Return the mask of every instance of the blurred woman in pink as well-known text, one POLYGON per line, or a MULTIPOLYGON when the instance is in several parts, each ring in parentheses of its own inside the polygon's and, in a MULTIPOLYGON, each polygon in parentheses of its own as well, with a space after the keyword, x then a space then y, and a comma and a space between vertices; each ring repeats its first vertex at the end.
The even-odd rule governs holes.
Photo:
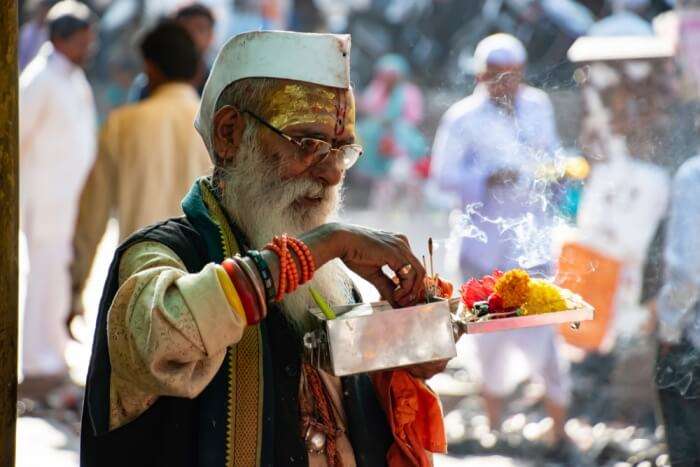
POLYGON ((364 117, 359 121, 357 128, 364 147, 364 154, 355 169, 356 175, 372 186, 371 200, 381 200, 383 204, 394 195, 400 184, 412 179, 414 162, 427 154, 427 144, 418 127, 423 118, 423 100, 421 90, 414 84, 408 81, 410 70, 405 58, 391 53, 378 60, 375 70, 375 76, 359 99, 358 108, 364 117))

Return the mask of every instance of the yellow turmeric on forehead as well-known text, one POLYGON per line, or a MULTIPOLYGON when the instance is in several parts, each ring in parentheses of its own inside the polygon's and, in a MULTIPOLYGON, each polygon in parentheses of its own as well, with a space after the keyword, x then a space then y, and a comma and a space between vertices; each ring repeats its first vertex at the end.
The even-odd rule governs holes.
POLYGON ((261 116, 267 120, 270 124, 281 130, 292 125, 317 123, 354 130, 355 116, 354 100, 346 97, 349 91, 300 82, 282 82, 268 93, 262 106, 261 116))

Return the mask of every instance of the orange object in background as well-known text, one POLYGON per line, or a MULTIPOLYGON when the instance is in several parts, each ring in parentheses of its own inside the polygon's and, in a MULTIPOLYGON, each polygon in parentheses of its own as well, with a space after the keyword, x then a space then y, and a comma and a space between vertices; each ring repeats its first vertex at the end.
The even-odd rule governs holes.
POLYGON ((379 400, 386 414, 395 441, 388 451, 387 462, 389 467, 428 467, 432 465, 429 452, 446 453, 447 447, 441 405, 438 397, 427 385, 424 381, 413 377, 405 370, 391 370, 374 373, 371 377, 379 400))
POLYGON ((561 286, 578 294, 587 302, 595 308, 595 318, 591 321, 582 322, 579 330, 572 330, 568 324, 560 325, 560 332, 568 343, 587 351, 594 351, 599 349, 612 324, 613 317, 615 296, 617 291, 621 269, 621 263, 590 248, 576 243, 566 243, 562 248, 557 267, 556 283, 561 286))

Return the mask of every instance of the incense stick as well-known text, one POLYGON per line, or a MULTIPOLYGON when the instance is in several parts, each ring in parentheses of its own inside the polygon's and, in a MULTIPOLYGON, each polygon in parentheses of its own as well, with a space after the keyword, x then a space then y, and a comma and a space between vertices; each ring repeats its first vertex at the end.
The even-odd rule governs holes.
MULTIPOLYGON (((428 281, 429 286, 426 291, 428 301, 430 301, 430 298, 435 297, 437 290, 437 285, 435 280, 433 258, 433 242, 432 237, 429 237, 428 242, 429 266, 430 264, 429 276, 430 280, 428 281)), ((423 257, 424 263, 425 261, 425 257, 423 257)))
POLYGON ((433 241, 432 237, 429 237, 428 242, 429 264, 430 262, 430 277, 434 277, 433 256, 433 241))

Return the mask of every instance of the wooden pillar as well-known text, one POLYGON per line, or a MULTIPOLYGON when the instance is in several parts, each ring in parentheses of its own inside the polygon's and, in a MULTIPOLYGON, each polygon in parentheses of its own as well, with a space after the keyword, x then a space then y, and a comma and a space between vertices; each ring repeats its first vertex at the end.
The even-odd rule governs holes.
POLYGON ((0 467, 15 466, 15 443, 16 421, 18 329, 18 216, 19 211, 18 174, 18 115, 17 14, 17 0, 0 0, 0 73, 0 467))

